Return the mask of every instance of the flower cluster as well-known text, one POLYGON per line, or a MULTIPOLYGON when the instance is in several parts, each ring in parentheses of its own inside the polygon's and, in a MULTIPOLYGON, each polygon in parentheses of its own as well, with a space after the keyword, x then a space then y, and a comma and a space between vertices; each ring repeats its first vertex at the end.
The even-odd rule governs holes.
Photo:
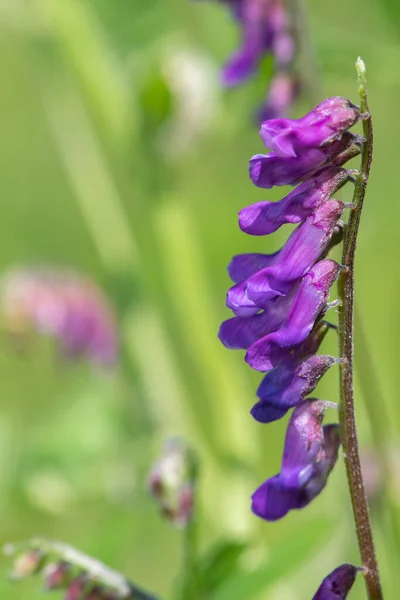
POLYGON ((230 58, 223 68, 221 77, 223 85, 230 87, 241 84, 255 74, 266 56, 272 55, 274 62, 274 71, 266 99, 259 112, 259 121, 286 115, 300 92, 299 78, 294 74, 294 62, 296 51, 296 46, 288 12, 285 6, 284 0, 223 0, 229 7, 234 17, 239 23, 241 30, 241 46, 230 58))
POLYGON ((151 469, 148 479, 149 491, 158 503, 163 516, 179 528, 183 528, 187 526, 193 515, 196 473, 197 469, 196 460, 192 451, 182 439, 173 438, 166 441, 159 457, 151 469))
POLYGON ((62 353, 69 358, 87 357, 94 364, 111 365, 115 363, 117 356, 117 329, 114 314, 106 299, 93 282, 69 270, 49 268, 37 268, 33 269, 15 269, 3 278, 0 309, 3 329, 16 341, 25 341, 32 332, 56 338, 59 342, 62 353))
POLYGON ((323 318, 333 303, 327 302, 331 287, 340 274, 341 265, 325 256, 342 234, 341 216, 346 206, 331 196, 352 176, 342 165, 359 152, 360 138, 348 131, 361 117, 359 109, 342 97, 333 97, 323 102, 299 120, 276 119, 263 122, 260 136, 272 152, 266 155, 256 155, 250 161, 250 178, 256 186, 267 188, 277 185, 299 185, 279 202, 259 202, 240 211, 239 224, 242 230, 251 235, 268 235, 286 223, 298 224, 282 248, 273 254, 247 254, 235 256, 228 267, 229 274, 234 283, 227 295, 227 305, 235 316, 222 324, 219 334, 222 343, 229 348, 246 350, 245 360, 254 369, 266 373, 258 389, 258 401, 250 412, 257 421, 267 423, 278 420, 294 407, 287 429, 281 472, 261 485, 252 496, 252 509, 255 514, 268 521, 280 519, 290 510, 304 507, 321 492, 336 461, 340 442, 338 424, 322 425, 327 402, 304 398, 312 392, 323 375, 338 359, 328 355, 317 355, 318 350, 330 326, 323 318))
MULTIPOLYGON (((20 552, 15 560, 10 577, 11 581, 19 581, 34 575, 40 575, 43 580, 44 591, 63 591, 65 600, 117 600, 133 598, 142 598, 146 600, 155 600, 151 596, 144 593, 138 594, 142 591, 137 589, 122 575, 113 571, 98 561, 89 557, 69 546, 58 542, 48 542, 44 540, 33 540, 20 552)), ((12 545, 5 548, 6 553, 13 554, 17 550, 12 545)))

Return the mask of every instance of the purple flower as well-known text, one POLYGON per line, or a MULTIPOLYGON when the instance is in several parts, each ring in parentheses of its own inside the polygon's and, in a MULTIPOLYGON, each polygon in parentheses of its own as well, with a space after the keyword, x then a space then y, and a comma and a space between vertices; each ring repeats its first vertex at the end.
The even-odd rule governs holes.
POLYGON ((265 121, 261 127, 260 134, 265 146, 271 149, 277 156, 286 157, 298 157, 312 148, 319 148, 334 141, 357 122, 360 117, 359 108, 350 103, 347 99, 340 97, 334 97, 326 100, 317 106, 309 113, 297 120, 285 119, 274 119, 265 121))
POLYGON ((226 347, 232 349, 247 349, 258 340, 268 334, 279 329, 286 319, 296 290, 294 288, 287 296, 278 296, 270 300, 266 305, 265 310, 257 314, 246 316, 237 316, 223 322, 219 331, 219 338, 226 347))
POLYGON ((259 236, 272 233, 285 223, 299 223, 305 219, 334 193, 348 178, 348 172, 344 169, 336 167, 326 167, 311 179, 301 184, 279 202, 265 201, 259 202, 242 209, 239 213, 239 227, 246 233, 259 236))
POLYGON ((357 144, 358 138, 346 131, 336 140, 319 148, 311 147, 303 151, 300 156, 280 156, 273 152, 266 155, 260 154, 253 156, 249 163, 249 171, 251 180, 256 186, 269 189, 274 186, 289 185, 295 185, 309 178, 326 165, 328 165, 337 157, 341 156, 351 148, 357 144))
POLYGON ((355 581, 357 574, 360 569, 350 564, 342 564, 329 574, 323 581, 313 598, 313 600, 346 600, 347 596, 355 581))
POLYGON ((335 261, 326 259, 317 263, 302 279, 290 308, 287 319, 280 329, 267 335, 256 342, 247 350, 245 359, 252 368, 259 371, 268 371, 279 365, 289 358, 310 333, 317 318, 325 306, 329 294, 330 288, 338 276, 340 268, 335 261))
POLYGON ((268 521, 274 521, 280 519, 293 509, 300 509, 308 505, 325 487, 328 477, 336 462, 340 443, 339 426, 335 424, 322 426, 325 409, 325 402, 313 399, 307 399, 298 404, 294 410, 287 429, 281 472, 263 483, 252 496, 252 511, 258 516, 268 521))
POLYGON ((265 54, 272 53, 275 59, 276 65, 281 68, 289 65, 293 58, 295 50, 293 39, 289 31, 287 13, 279 0, 237 0, 228 2, 241 26, 242 38, 242 45, 233 55, 222 70, 222 83, 226 86, 235 86, 250 78, 256 71, 265 54))
POLYGON ((94 363, 104 365, 114 364, 117 358, 117 328, 114 313, 106 298, 93 282, 69 270, 49 268, 39 268, 13 271, 4 279, 1 300, 1 309, 6 329, 14 338, 28 335, 33 331, 58 339, 63 354, 72 358, 86 356, 94 363))
POLYGON ((286 243, 280 251, 271 255, 250 254, 237 256, 232 261, 229 267, 229 273, 232 279, 238 283, 227 291, 227 305, 237 316, 248 316, 258 312, 260 308, 266 308, 270 300, 277 296, 286 295, 294 284, 305 274, 324 251, 332 236, 337 222, 343 211, 343 203, 333 199, 325 202, 297 228, 293 232, 286 243))
POLYGON ((232 56, 222 70, 222 83, 226 86, 235 86, 241 83, 253 75, 257 68, 261 59, 271 48, 271 30, 267 19, 268 15, 268 9, 263 1, 257 0, 253 0, 243 1, 232 3, 237 17, 240 20, 242 29, 242 44, 238 51, 232 56))
POLYGON ((281 418, 293 407, 301 401, 314 390, 319 380, 332 365, 338 361, 333 357, 328 355, 314 356, 331 326, 323 321, 318 324, 296 352, 280 365, 266 375, 259 386, 257 393, 259 400, 252 408, 251 413, 256 420, 263 423, 268 423, 281 418))

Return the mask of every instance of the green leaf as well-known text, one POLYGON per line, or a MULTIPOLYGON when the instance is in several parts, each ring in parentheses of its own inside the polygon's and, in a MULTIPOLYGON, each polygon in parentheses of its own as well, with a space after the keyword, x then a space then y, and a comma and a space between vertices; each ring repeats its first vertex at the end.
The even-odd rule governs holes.
POLYGON ((206 591, 209 592, 213 591, 224 581, 229 578, 234 571, 238 569, 238 562, 247 546, 245 542, 227 541, 223 541, 216 544, 207 554, 204 560, 203 573, 206 591))
POLYGON ((250 572, 238 571, 223 583, 213 595, 213 600, 251 600, 257 597, 267 588, 274 584, 297 568, 313 554, 332 533, 332 523, 327 524, 325 520, 318 520, 317 522, 307 523, 300 528, 291 533, 290 538, 280 542, 272 548, 270 559, 265 566, 250 572))

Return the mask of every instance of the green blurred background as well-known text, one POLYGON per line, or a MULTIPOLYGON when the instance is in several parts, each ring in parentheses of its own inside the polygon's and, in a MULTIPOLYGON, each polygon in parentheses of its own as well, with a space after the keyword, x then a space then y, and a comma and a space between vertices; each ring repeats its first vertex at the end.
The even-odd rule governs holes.
MULTIPOLYGON (((170 599, 181 558, 181 533, 162 520, 146 492, 146 474, 166 435, 183 434, 197 450, 201 460, 200 501, 200 546, 205 553, 218 538, 244 540, 249 544, 241 563, 242 572, 265 571, 265 584, 255 597, 276 600, 310 599, 322 578, 340 562, 359 561, 341 460, 322 495, 301 513, 291 513, 281 523, 265 524, 249 514, 249 496, 258 484, 279 469, 285 422, 262 427, 248 415, 260 376, 244 365, 242 354, 223 349, 216 336, 220 321, 228 316, 223 299, 229 283, 225 267, 234 253, 275 250, 288 234, 286 229, 267 239, 254 239, 239 232, 236 213, 243 206, 262 199, 283 197, 282 189, 266 193, 250 184, 247 173, 248 158, 263 150, 252 116, 267 86, 263 75, 241 89, 227 92, 218 87, 218 69, 239 40, 236 27, 223 5, 177 0, 0 0, 0 191, 2 200, 0 268, 32 263, 66 265, 91 276, 102 287, 117 310, 121 339, 121 362, 114 373, 102 373, 86 364, 59 364, 51 343, 39 339, 21 356, 4 339, 0 348, 0 543, 41 535, 68 541, 129 575, 136 583, 170 599)), ((383 439, 394 466, 389 484, 392 506, 400 511, 400 483, 396 479, 396 445, 400 430, 398 395, 399 280, 398 101, 400 90, 400 4, 386 0, 340 0, 330 3, 311 0, 304 5, 319 69, 320 100, 329 95, 344 95, 357 102, 354 63, 359 54, 366 62, 376 139, 375 156, 359 241, 357 264, 357 303, 383 389, 368 412, 361 384, 369 381, 368 367, 361 363, 357 383, 357 408, 362 446, 369 449, 374 442, 368 413, 388 414, 383 439)), ((388 598, 397 598, 398 540, 388 535, 386 500, 374 500, 373 513, 379 557, 388 598)), ((1 562, 0 590, 3 597, 24 600, 40 598, 37 580, 12 587, 6 581, 7 563, 1 562)), ((319 397, 337 401, 337 373, 333 368, 318 389, 319 397)), ((357 581, 352 598, 364 598, 363 582, 357 581)), ((312 100, 304 98, 296 113, 310 109, 312 100)), ((215 598, 236 599, 228 588, 215 598)), ((325 350, 336 353, 333 333, 325 350)), ((349 201, 349 188, 340 195, 349 201)))

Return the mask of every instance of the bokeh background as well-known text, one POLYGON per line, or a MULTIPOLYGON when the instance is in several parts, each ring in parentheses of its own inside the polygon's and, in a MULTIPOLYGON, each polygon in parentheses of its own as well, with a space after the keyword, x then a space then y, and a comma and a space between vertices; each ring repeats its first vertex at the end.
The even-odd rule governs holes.
MULTIPOLYGON (((248 251, 272 251, 281 245, 287 230, 261 240, 243 235, 236 224, 238 209, 268 196, 248 182, 247 165, 250 156, 263 151, 253 116, 267 86, 264 73, 240 90, 222 91, 218 79, 220 66, 238 42, 238 30, 223 4, 171 0, 0 0, 0 191, 2 206, 0 222, 0 267, 4 272, 16 265, 44 264, 68 266, 91 277, 104 291, 117 311, 120 336, 120 361, 115 369, 101 370, 84 361, 61 361, 53 342, 39 337, 21 351, 3 334, 0 345, 0 543, 22 539, 38 534, 67 541, 129 575, 134 581, 167 599, 172 597, 181 558, 181 533, 162 519, 146 491, 146 474, 166 436, 180 434, 192 444, 202 461, 199 489, 200 549, 205 554, 219 538, 246 541, 239 572, 216 593, 215 599, 308 600, 323 578, 338 563, 358 560, 343 466, 340 461, 323 493, 302 513, 291 513, 281 523, 265 524, 249 514, 249 496, 258 484, 279 469, 285 422, 262 427, 248 415, 260 377, 243 363, 243 355, 223 349, 216 336, 219 324, 228 315, 223 299, 229 283, 225 267, 233 254, 248 251)), ((379 557, 388 598, 396 598, 399 541, 387 519, 388 501, 396 519, 400 510, 400 464, 396 447, 400 430, 398 346, 399 333, 399 177, 400 4, 389 0, 338 0, 330 2, 305 1, 311 45, 317 56, 318 73, 310 72, 321 100, 328 95, 344 95, 357 102, 354 63, 359 54, 367 63, 370 100, 376 135, 375 156, 359 241, 357 264, 357 305, 381 388, 371 396, 371 370, 365 356, 365 339, 359 339, 360 355, 356 392, 361 444, 369 454, 376 443, 389 455, 386 476, 390 499, 374 496, 372 509, 379 557), (379 435, 370 426, 380 422, 379 435)), ((1 597, 23 600, 40 599, 37 580, 12 587, 6 580, 7 559, 1 561, 1 597)), ((337 373, 333 368, 317 390, 321 399, 338 400, 337 373)), ((362 580, 356 582, 351 598, 364 598, 362 580)), ((295 114, 311 108, 312 99, 304 97, 295 114)), ((326 345, 327 352, 336 353, 334 333, 326 345)), ((280 199, 283 190, 272 190, 268 198, 280 199)), ((349 188, 340 195, 349 201, 349 188)))

